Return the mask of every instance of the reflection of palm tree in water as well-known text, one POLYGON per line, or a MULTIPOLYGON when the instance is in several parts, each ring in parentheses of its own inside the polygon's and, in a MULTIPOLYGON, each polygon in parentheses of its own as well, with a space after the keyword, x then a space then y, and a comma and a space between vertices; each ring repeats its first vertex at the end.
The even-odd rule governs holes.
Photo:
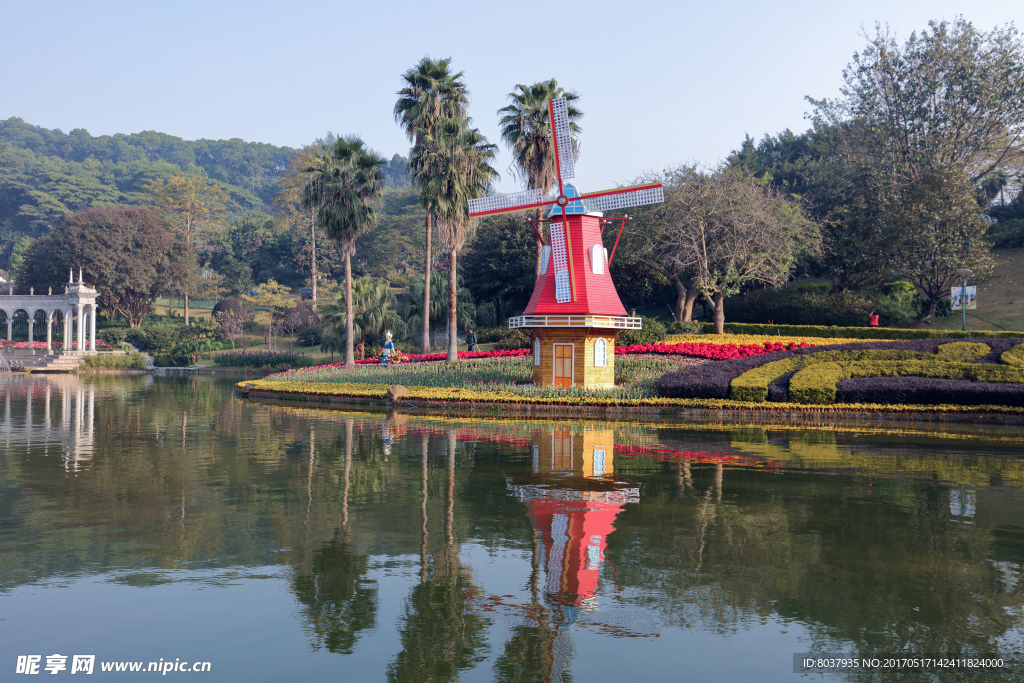
MULTIPOLYGON (((316 637, 315 647, 325 646, 331 652, 347 654, 352 652, 360 632, 375 627, 377 604, 377 589, 375 584, 363 580, 369 566, 369 555, 356 552, 353 546, 348 525, 348 501, 352 460, 353 421, 348 418, 345 425, 345 435, 341 525, 336 529, 333 539, 314 553, 309 571, 295 574, 292 588, 303 606, 302 611, 316 637)), ((311 438, 310 469, 314 463, 313 443, 311 438)))
POLYGON ((458 677, 459 672, 482 660, 479 652, 485 646, 484 636, 485 620, 470 609, 470 602, 478 591, 472 583, 468 569, 461 564, 453 533, 456 433, 448 431, 445 498, 444 543, 433 555, 433 560, 428 569, 426 548, 427 532, 426 504, 427 490, 427 440, 424 436, 422 459, 421 513, 423 520, 421 555, 421 583, 413 588, 406 603, 405 618, 401 633, 402 649, 388 667, 388 681, 449 681, 458 677))

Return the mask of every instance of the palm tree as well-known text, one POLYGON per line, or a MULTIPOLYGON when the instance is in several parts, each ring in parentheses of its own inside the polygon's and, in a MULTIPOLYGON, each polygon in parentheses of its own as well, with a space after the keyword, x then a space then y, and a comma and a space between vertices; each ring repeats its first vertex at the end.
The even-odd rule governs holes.
POLYGON ((433 207, 444 246, 449 252, 448 297, 448 323, 449 329, 448 362, 457 362, 457 257, 466 240, 468 228, 472 227, 468 212, 468 200, 486 195, 490 181, 499 175, 488 163, 494 158, 496 146, 487 142, 486 138, 476 129, 471 129, 467 118, 445 118, 438 122, 436 135, 424 135, 422 147, 415 151, 414 157, 421 181, 424 195, 428 197, 433 207))
MULTIPOLYGON (((429 317, 435 329, 447 318, 448 308, 448 292, 445 273, 436 271, 431 274, 431 287, 429 317)), ((423 308, 422 296, 424 284, 422 276, 415 276, 407 285, 408 296, 403 301, 402 316, 407 325, 412 329, 422 324, 423 308)), ((462 276, 457 277, 457 321, 460 328, 465 329, 475 325, 476 310, 469 290, 462 285, 462 276)))
MULTIPOLYGON (((579 97, 576 92, 563 90, 554 79, 530 86, 517 85, 509 97, 512 103, 498 111, 502 140, 509 146, 513 156, 514 171, 521 178, 525 178, 528 189, 540 189, 546 197, 555 183, 553 146, 551 136, 548 106, 548 100, 563 97, 567 100, 573 159, 579 156, 578 134, 582 131, 577 122, 584 116, 573 104, 579 97)), ((542 246, 538 243, 536 247, 535 276, 540 277, 542 246)), ((535 219, 540 220, 541 209, 536 209, 535 219)))
MULTIPOLYGON (((435 60, 425 57, 413 68, 408 70, 402 77, 405 85, 398 93, 399 98, 394 107, 394 118, 404 129, 413 146, 413 152, 421 147, 424 136, 435 136, 437 123, 442 117, 455 118, 464 117, 468 98, 468 92, 462 80, 463 72, 452 74, 450 68, 451 58, 435 60)), ((426 211, 425 226, 425 255, 424 270, 425 276, 424 307, 428 307, 430 299, 433 208, 426 195, 420 194, 426 211)), ((423 319, 422 351, 427 354, 430 349, 429 316, 423 319)), ((417 177, 419 169, 412 163, 410 171, 417 177)))
POLYGON ((331 363, 334 363, 334 356, 335 352, 342 352, 344 349, 344 341, 340 336, 339 338, 332 329, 332 331, 324 333, 322 337, 322 342, 319 348, 322 353, 327 353, 328 351, 331 355, 331 363))
MULTIPOLYGON (((406 325, 396 311, 396 299, 387 280, 364 275, 354 281, 352 287, 352 303, 351 307, 354 332, 364 344, 367 332, 381 333, 389 329, 401 334, 406 325)), ((325 307, 324 318, 324 329, 333 329, 336 335, 338 330, 346 328, 349 308, 346 304, 344 294, 340 294, 334 305, 325 307)))
POLYGON ((315 164, 307 171, 315 176, 315 180, 309 183, 306 202, 317 207, 317 223, 328 237, 337 242, 343 255, 346 281, 345 298, 346 315, 345 322, 345 363, 349 367, 354 361, 351 257, 354 253, 356 237, 374 227, 376 216, 372 204, 381 197, 383 190, 383 174, 381 167, 387 162, 382 157, 366 148, 362 140, 354 135, 337 140, 332 149, 332 162, 315 164))

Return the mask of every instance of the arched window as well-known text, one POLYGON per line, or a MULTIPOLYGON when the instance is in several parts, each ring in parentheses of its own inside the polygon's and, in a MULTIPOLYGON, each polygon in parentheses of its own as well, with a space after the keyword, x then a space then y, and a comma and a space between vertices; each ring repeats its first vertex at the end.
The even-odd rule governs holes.
POLYGON ((544 245, 542 249, 542 255, 541 274, 546 274, 550 260, 551 254, 551 247, 548 245, 544 245))
POLYGON ((605 251, 601 244, 596 244, 590 248, 590 256, 592 268, 592 272, 595 274, 604 274, 605 258, 605 251))
POLYGON ((605 339, 600 338, 595 341, 594 350, 594 363, 595 367, 607 367, 607 343, 605 339))
POLYGON ((535 366, 539 366, 541 363, 540 355, 541 357, 541 342, 539 337, 536 337, 534 343, 534 362, 535 366))

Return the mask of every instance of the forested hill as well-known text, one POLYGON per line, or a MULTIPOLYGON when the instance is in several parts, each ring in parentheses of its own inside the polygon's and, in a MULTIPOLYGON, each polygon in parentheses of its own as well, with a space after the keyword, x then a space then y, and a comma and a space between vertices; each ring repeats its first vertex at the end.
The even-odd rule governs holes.
MULTIPOLYGON (((67 214, 97 205, 147 203, 148 197, 142 188, 153 179, 165 179, 180 171, 196 170, 223 185, 230 198, 229 214, 241 214, 268 209, 279 189, 280 177, 296 151, 291 148, 236 139, 190 141, 154 131, 126 134, 95 136, 80 128, 67 133, 35 126, 15 117, 0 122, 0 262, 22 235, 37 237, 67 214)), ((404 158, 396 154, 386 170, 389 187, 408 185, 404 158)))

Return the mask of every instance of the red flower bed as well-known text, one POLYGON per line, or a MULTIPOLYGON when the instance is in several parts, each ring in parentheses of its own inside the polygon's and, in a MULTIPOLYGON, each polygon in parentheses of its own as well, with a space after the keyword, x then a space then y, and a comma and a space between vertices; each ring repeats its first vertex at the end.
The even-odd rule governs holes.
POLYGON ((628 345, 615 348, 615 353, 624 355, 641 353, 680 354, 718 360, 724 360, 766 354, 810 346, 807 342, 785 344, 773 342, 767 342, 763 344, 749 344, 743 345, 684 342, 675 344, 664 344, 628 345))
MULTIPOLYGON (((715 344, 686 342, 674 344, 654 344, 621 346, 615 348, 615 353, 620 355, 641 354, 678 354, 710 359, 721 360, 740 358, 808 347, 807 342, 785 344, 773 342, 761 344, 738 345, 734 344, 715 344)), ((461 351, 457 353, 460 359, 474 359, 504 357, 519 357, 531 353, 531 349, 516 349, 518 350, 468 351, 461 351)), ((444 361, 448 357, 446 352, 427 354, 403 354, 403 362, 423 362, 444 361)), ((360 360, 356 360, 354 364, 380 364, 379 358, 367 358, 360 360)), ((343 361, 321 367, 339 367, 345 365, 343 361)))
MULTIPOLYGON (((503 357, 518 357, 531 353, 530 349, 520 349, 516 350, 474 351, 458 351, 458 359, 473 359, 503 357)), ((447 359, 447 351, 429 354, 403 354, 403 362, 420 362, 443 361, 447 359)), ((380 364, 380 360, 376 358, 367 358, 354 361, 355 364, 380 364)), ((344 361, 326 365, 320 367, 339 367, 344 365, 344 361)))

